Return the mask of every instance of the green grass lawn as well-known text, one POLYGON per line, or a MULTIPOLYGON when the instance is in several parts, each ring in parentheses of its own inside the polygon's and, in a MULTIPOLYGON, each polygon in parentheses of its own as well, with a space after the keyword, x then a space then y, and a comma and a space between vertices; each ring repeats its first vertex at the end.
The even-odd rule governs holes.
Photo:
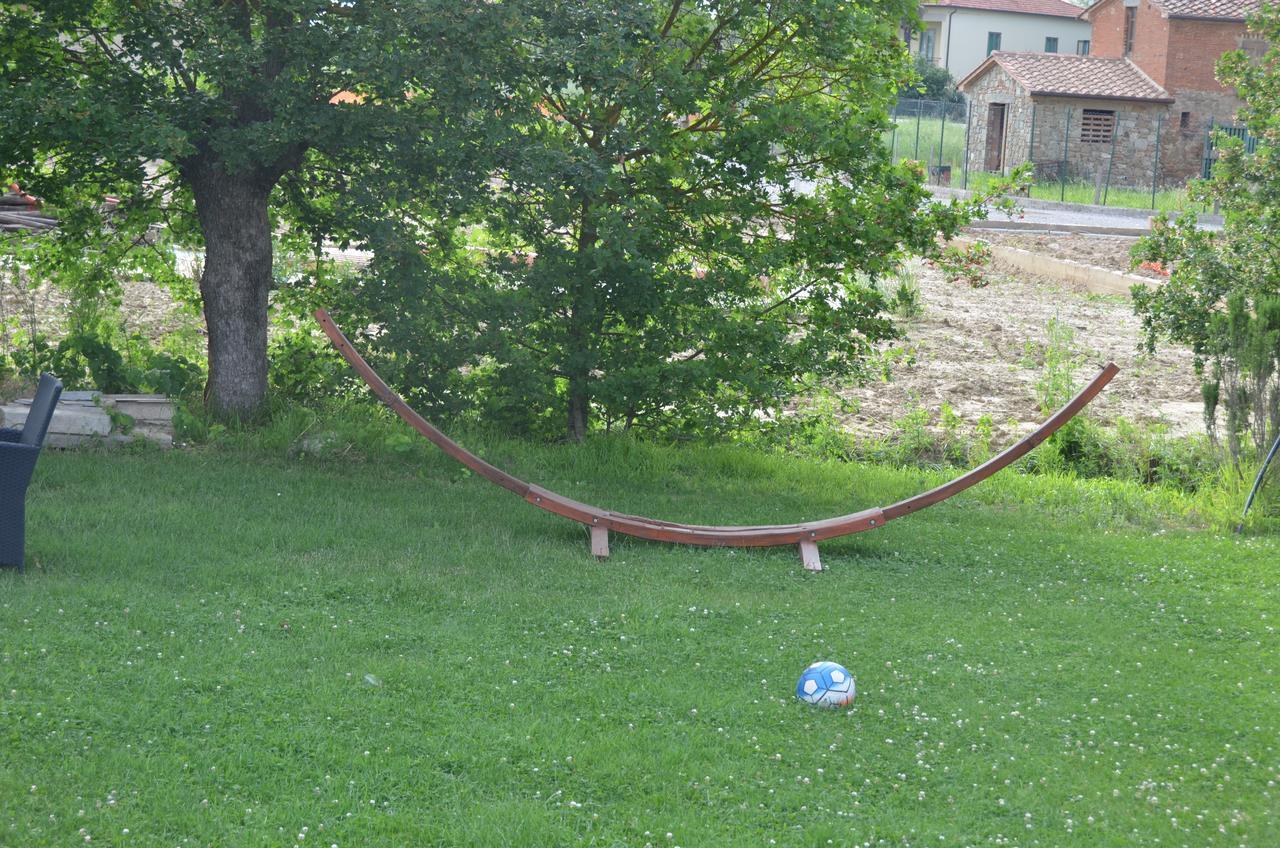
POLYGON ((927 166, 945 164, 952 165, 952 186, 961 187, 966 137, 966 124, 962 121, 944 121, 937 117, 922 116, 918 123, 914 116, 896 118, 895 127, 885 134, 885 144, 890 147, 895 162, 904 159, 916 159, 927 166))
MULTIPOLYGON (((1174 213, 1189 211, 1200 213, 1209 211, 1191 200, 1186 187, 1160 189, 1155 193, 1154 202, 1150 187, 1139 188, 1112 186, 1106 192, 1104 205, 1115 207, 1145 209, 1174 213)), ((1052 180, 1042 180, 1031 184, 1029 196, 1038 199, 1084 204, 1094 204, 1097 188, 1093 183, 1075 182, 1062 183, 1052 180)), ((996 181, 997 175, 981 172, 969 172, 969 188, 981 191, 996 181)))
MULTIPOLYGON (((703 550, 613 538, 613 559, 597 564, 581 527, 542 513, 437 457, 299 459, 210 449, 165 453, 45 453, 29 496, 29 569, 0 576, 0 845, 316 846, 1243 845, 1280 845, 1280 699, 1277 695, 1280 543, 1175 529, 1160 519, 1157 501, 1133 487, 1006 474, 956 500, 822 549, 828 572, 805 574, 794 550, 703 550), (850 711, 820 711, 795 701, 792 687, 804 665, 826 657, 855 673, 860 694, 850 711)), ((926 472, 811 464, 726 449, 665 450, 618 442, 546 449, 496 441, 480 447, 493 461, 580 498, 687 521, 780 521, 824 516, 912 494, 939 478, 926 472)))
MULTIPOLYGON (((965 122, 943 121, 937 117, 923 116, 918 123, 914 115, 895 119, 895 127, 884 133, 884 141, 894 160, 913 159, 920 161, 926 167, 942 164, 951 166, 951 187, 984 190, 997 180, 998 175, 977 171, 968 171, 966 187, 965 161, 966 127, 965 122)), ((1104 199, 1107 206, 1174 212, 1190 211, 1203 212, 1207 210, 1192 202, 1185 187, 1159 189, 1153 198, 1150 188, 1113 186, 1107 190, 1104 199)), ((1090 205, 1095 202, 1096 188, 1093 182, 1069 182, 1065 184, 1055 180, 1042 180, 1032 184, 1030 194, 1032 198, 1090 205)))

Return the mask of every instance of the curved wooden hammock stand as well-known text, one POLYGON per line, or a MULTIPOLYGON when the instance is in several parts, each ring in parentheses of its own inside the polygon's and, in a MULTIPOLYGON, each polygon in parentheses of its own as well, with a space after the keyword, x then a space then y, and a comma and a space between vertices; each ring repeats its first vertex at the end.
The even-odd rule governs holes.
POLYGON ((874 507, 835 518, 787 525, 727 526, 690 525, 619 513, 582 503, 514 477, 464 449, 407 405, 376 373, 354 348, 323 308, 314 314, 332 343, 378 397, 411 426, 464 466, 538 507, 590 527, 592 553, 601 558, 609 556, 608 534, 610 530, 645 539, 702 546, 771 546, 798 545, 805 569, 817 571, 822 569, 817 546, 819 542, 881 527, 884 523, 939 503, 1000 471, 1042 443, 1083 408, 1107 385, 1120 369, 1109 362, 1085 388, 1030 435, 979 466, 941 486, 886 507, 874 507))

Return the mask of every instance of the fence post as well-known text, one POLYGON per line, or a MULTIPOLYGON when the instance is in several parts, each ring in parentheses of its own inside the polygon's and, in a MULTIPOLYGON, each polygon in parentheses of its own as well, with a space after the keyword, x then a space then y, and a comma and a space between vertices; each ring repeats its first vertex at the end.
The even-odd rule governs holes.
POLYGON ((891 162, 896 164, 897 160, 896 151, 896 138, 898 127, 898 121, 895 108, 895 112, 891 119, 893 123, 893 128, 891 134, 891 162))
POLYGON ((919 159, 919 145, 922 111, 922 101, 917 100, 917 120, 913 158, 918 161, 919 159))
POLYGON ((1112 141, 1108 162, 1106 174, 1106 182, 1103 194, 1102 205, 1106 206, 1109 193, 1109 188, 1114 160, 1114 156, 1119 127, 1119 122, 1117 117, 1116 125, 1113 126, 1112 141))
POLYGON ((1030 129, 1027 161, 1032 163, 1033 175, 1034 182, 1034 152, 1037 106, 1033 100, 1031 111, 1030 129))
POLYGON ((1155 210, 1156 200, 1158 171, 1159 167, 1161 144, 1161 135, 1164 115, 1158 115, 1155 142, 1155 153, 1153 167, 1151 203, 1151 209, 1155 210))
POLYGON ((1060 186, 1060 201, 1065 201, 1065 190, 1067 167, 1069 148, 1069 140, 1071 128, 1071 121, 1073 113, 1073 107, 1069 107, 1068 110, 1064 133, 1062 158, 1059 164, 1060 186))
POLYGON ((945 129, 947 114, 945 107, 940 110, 940 125, 938 155, 938 183, 941 184, 941 178, 943 166, 944 149, 945 129))
POLYGON ((1213 141, 1214 118, 1211 116, 1209 123, 1206 125, 1204 145, 1204 150, 1202 166, 1202 179, 1209 179, 1212 171, 1212 160, 1214 148, 1213 141))
POLYGON ((962 189, 967 190, 969 170, 971 130, 972 106, 970 101, 966 99, 966 127, 964 148, 963 175, 963 180, 962 189))

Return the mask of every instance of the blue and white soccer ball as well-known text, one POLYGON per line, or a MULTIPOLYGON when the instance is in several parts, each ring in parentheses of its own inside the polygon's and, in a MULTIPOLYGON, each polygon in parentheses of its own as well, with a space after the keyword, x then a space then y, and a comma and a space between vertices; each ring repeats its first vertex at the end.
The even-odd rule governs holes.
POLYGON ((822 661, 811 664, 800 676, 796 689, 796 697, 813 705, 831 708, 845 707, 853 702, 855 695, 855 684, 852 675, 842 666, 833 662, 822 661))

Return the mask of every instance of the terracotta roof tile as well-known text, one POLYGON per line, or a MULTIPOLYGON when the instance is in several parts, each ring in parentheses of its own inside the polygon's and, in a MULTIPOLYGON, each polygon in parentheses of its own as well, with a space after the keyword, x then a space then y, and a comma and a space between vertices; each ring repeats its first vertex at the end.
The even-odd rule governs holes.
POLYGON ((959 83, 961 90, 995 64, 999 65, 1033 96, 1061 96, 1157 102, 1172 102, 1170 95, 1127 59, 1065 54, 1001 52, 997 51, 959 83))
POLYGON ((1083 11, 1080 7, 1061 0, 932 0, 924 5, 1031 14, 1065 17, 1076 17, 1083 11))
POLYGON ((1156 0, 1156 4, 1164 9, 1170 17, 1183 18, 1200 18, 1234 20, 1244 20, 1246 16, 1256 11, 1259 6, 1259 0, 1156 0))

